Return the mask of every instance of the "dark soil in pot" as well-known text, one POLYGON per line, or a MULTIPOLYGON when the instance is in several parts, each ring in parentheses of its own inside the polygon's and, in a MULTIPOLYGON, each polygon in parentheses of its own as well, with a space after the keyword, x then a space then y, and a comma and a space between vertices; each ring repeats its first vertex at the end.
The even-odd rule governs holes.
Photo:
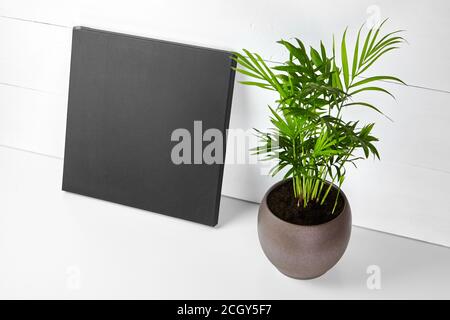
POLYGON ((299 207, 297 204, 298 202, 294 195, 292 182, 288 180, 270 192, 267 198, 267 205, 274 215, 287 222, 299 225, 316 225, 325 223, 334 219, 342 212, 345 203, 342 196, 338 196, 338 201, 333 214, 333 209, 337 195, 337 189, 332 187, 325 201, 322 205, 318 203, 310 203, 304 208, 302 203, 299 207))

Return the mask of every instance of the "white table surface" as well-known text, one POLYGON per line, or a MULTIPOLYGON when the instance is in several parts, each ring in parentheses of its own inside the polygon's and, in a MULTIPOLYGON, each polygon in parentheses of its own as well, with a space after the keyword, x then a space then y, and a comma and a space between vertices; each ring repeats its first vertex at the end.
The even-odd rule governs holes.
POLYGON ((257 205, 222 196, 219 225, 213 228, 132 208, 61 191, 63 160, 0 146, 0 298, 49 298, 68 299, 91 298, 172 299, 324 299, 368 298, 379 299, 404 298, 450 298, 450 249, 409 239, 354 227, 348 249, 341 261, 325 275, 317 279, 304 281, 288 278, 278 272, 268 261, 260 249, 256 231, 257 205), (381 272, 381 288, 377 290, 367 288, 367 267, 377 265, 381 272))

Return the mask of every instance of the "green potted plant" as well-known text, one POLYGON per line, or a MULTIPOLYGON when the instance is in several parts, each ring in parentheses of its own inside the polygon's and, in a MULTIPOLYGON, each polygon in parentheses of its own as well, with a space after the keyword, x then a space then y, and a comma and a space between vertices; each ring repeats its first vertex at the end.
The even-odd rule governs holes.
POLYGON ((260 55, 244 49, 242 53, 234 53, 238 66, 235 70, 253 79, 241 83, 277 92, 278 98, 274 107, 269 106, 273 128, 267 132, 257 131, 261 144, 253 151, 267 159, 275 159, 276 164, 271 171, 272 176, 282 171, 285 177, 266 192, 259 209, 258 222, 258 234, 263 251, 270 261, 283 273, 291 277, 302 279, 315 278, 325 273, 337 263, 346 249, 351 234, 351 212, 349 203, 341 188, 345 177, 347 165, 372 156, 379 158, 379 154, 374 143, 378 140, 373 134, 374 123, 362 124, 358 121, 349 121, 343 116, 348 108, 367 107, 381 113, 374 105, 356 98, 362 92, 391 93, 373 83, 384 81, 404 83, 394 76, 366 76, 367 71, 384 55, 398 48, 404 40, 397 31, 381 35, 382 23, 379 27, 370 29, 364 36, 362 26, 358 32, 352 55, 348 54, 345 31, 337 47, 333 36, 331 55, 321 41, 319 49, 307 48, 298 38, 291 42, 283 40, 277 42, 288 51, 289 60, 269 67, 260 55))

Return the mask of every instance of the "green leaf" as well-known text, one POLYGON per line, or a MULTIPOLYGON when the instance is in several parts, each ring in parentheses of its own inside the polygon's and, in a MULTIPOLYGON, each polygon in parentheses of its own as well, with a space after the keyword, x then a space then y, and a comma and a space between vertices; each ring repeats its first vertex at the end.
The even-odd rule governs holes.
POLYGON ((340 70, 338 69, 336 69, 336 71, 332 73, 333 87, 339 88, 337 89, 343 90, 343 86, 342 85, 339 74, 340 74, 340 70))
POLYGON ((359 70, 357 75, 359 75, 363 73, 365 71, 376 61, 382 56, 388 52, 400 48, 398 47, 393 47, 386 49, 370 60, 365 62, 366 63, 363 69, 359 70))
POLYGON ((358 63, 359 44, 360 38, 360 34, 363 26, 361 26, 358 32, 353 55, 352 74, 352 80, 355 76, 357 71, 358 63))
POLYGON ((347 28, 344 32, 342 39, 341 46, 341 54, 342 66, 342 70, 344 78, 345 87, 348 88, 349 82, 349 70, 347 53, 346 44, 346 36, 347 28))
POLYGON ((404 30, 396 30, 385 35, 376 43, 370 51, 372 52, 372 53, 376 51, 382 46, 383 46, 388 42, 392 40, 397 40, 406 41, 403 37, 399 36, 393 36, 399 33, 404 32, 404 30))
POLYGON ((383 92, 389 95, 395 99, 395 97, 388 91, 382 88, 378 87, 365 87, 363 88, 362 88, 350 93, 351 97, 352 96, 358 93, 365 91, 376 91, 383 92))
POLYGON ((274 117, 272 122, 279 128, 281 132, 285 133, 287 135, 292 135, 292 130, 286 122, 280 117, 274 109, 269 106, 269 108, 271 112, 274 117))
POLYGON ((394 38, 390 38, 380 43, 375 47, 372 49, 370 53, 368 53, 366 61, 367 60, 379 53, 380 51, 389 46, 391 46, 395 44, 400 44, 406 41, 404 39, 403 37, 392 37, 394 38))
POLYGON ((301 64, 304 64, 305 60, 305 58, 304 53, 300 49, 295 47, 294 45, 289 42, 284 40, 281 40, 277 42, 285 46, 291 55, 297 59, 301 64))
POLYGON ((290 73, 305 73, 309 71, 304 67, 299 65, 279 65, 281 66, 276 66, 273 68, 274 70, 283 71, 290 73))
POLYGON ((300 50, 301 54, 302 58, 303 56, 305 66, 309 68, 311 71, 313 68, 313 67, 309 58, 307 54, 306 49, 302 41, 297 38, 295 38, 296 41, 299 47, 298 50, 300 50))
POLYGON ((260 64, 257 59, 252 53, 245 49, 243 49, 243 50, 249 58, 255 68, 256 69, 257 69, 263 78, 270 83, 272 83, 271 81, 271 77, 268 75, 267 74, 264 69, 260 64))
POLYGON ((251 71, 257 72, 257 71, 254 67, 245 56, 239 53, 234 53, 235 57, 231 58, 234 60, 239 64, 243 66, 248 69, 253 70, 251 71))
POLYGON ((401 83, 406 85, 407 84, 400 79, 396 77, 390 76, 374 76, 372 77, 366 78, 351 85, 353 86, 350 87, 356 87, 370 82, 377 81, 382 81, 389 80, 401 83))
POLYGON ((354 106, 358 105, 367 107, 372 109, 388 118, 389 120, 393 120, 392 119, 385 115, 381 110, 374 106, 368 103, 362 102, 353 102, 343 105, 346 106, 354 106))
POLYGON ((255 53, 255 55, 260 63, 265 69, 267 73, 268 73, 272 80, 272 85, 277 89, 279 93, 283 93, 284 95, 284 91, 278 81, 277 77, 267 65, 259 54, 255 53))
POLYGON ((364 61, 367 50, 369 43, 369 42, 371 38, 372 30, 374 29, 370 29, 367 35, 366 36, 363 47, 360 58, 359 63, 359 68, 364 62, 364 61))
POLYGON ((313 62, 315 66, 319 67, 323 65, 323 62, 321 58, 319 53, 312 47, 310 47, 310 55, 313 62))
POLYGON ((370 53, 373 47, 377 37, 379 33, 379 32, 384 24, 388 19, 385 19, 376 30, 376 31, 368 48, 367 51, 370 53))
MULTIPOLYGON (((333 58, 332 73, 332 77, 331 75, 332 81, 332 85, 334 88, 338 88, 339 90, 343 90, 343 87, 340 78, 340 69, 336 66, 335 59, 336 58, 333 58)), ((332 47, 333 57, 335 57, 336 56, 335 51, 335 40, 333 35, 333 42, 332 47)))
POLYGON ((321 40, 320 44, 322 59, 322 61, 326 61, 327 59, 326 50, 324 46, 322 41, 321 40))
POLYGON ((234 68, 235 71, 248 76, 262 80, 264 80, 264 78, 259 75, 255 73, 253 73, 244 69, 236 68, 234 68))
POLYGON ((378 151, 374 145, 370 143, 369 145, 368 143, 368 147, 374 156, 375 157, 379 160, 380 160, 380 156, 378 152, 378 151))
POLYGON ((266 83, 263 83, 251 81, 240 81, 239 83, 243 84, 244 85, 256 86, 261 88, 271 90, 275 90, 275 89, 266 83))

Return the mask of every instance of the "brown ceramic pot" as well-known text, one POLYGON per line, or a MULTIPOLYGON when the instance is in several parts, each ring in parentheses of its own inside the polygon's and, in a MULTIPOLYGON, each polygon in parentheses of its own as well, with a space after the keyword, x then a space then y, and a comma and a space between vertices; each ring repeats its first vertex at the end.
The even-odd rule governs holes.
POLYGON ((300 279, 311 279, 321 276, 334 266, 340 259, 345 252, 351 233, 351 210, 345 194, 341 191, 340 193, 345 203, 341 212, 336 212, 336 218, 322 224, 309 226, 293 224, 285 221, 279 218, 272 213, 267 204, 267 198, 271 191, 283 183, 291 183, 290 179, 277 183, 268 190, 263 199, 259 209, 258 222, 258 235, 264 253, 274 266, 281 272, 290 277, 300 279))

